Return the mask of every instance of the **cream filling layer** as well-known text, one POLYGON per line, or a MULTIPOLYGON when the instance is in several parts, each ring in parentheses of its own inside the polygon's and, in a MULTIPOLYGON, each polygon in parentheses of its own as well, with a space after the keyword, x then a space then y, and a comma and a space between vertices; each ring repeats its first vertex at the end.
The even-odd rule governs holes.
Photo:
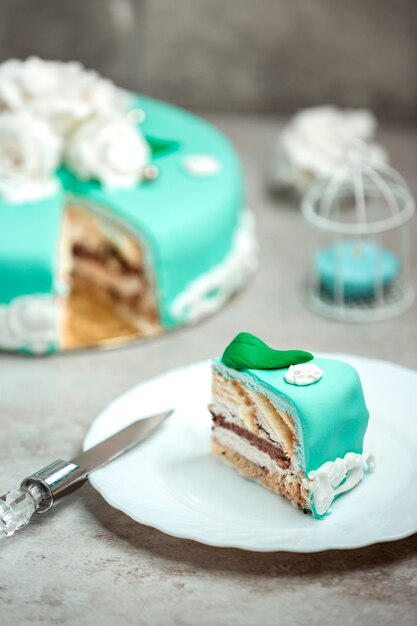
POLYGON ((213 396, 211 401, 209 405, 209 410, 215 415, 221 415, 226 421, 239 426, 244 427, 245 425, 238 412, 238 407, 229 403, 223 402, 219 397, 213 396))
POLYGON ((225 446, 241 455, 259 467, 267 469, 273 475, 279 477, 285 475, 289 482, 296 482, 295 478, 286 470, 282 468, 266 453, 262 451, 235 433, 227 429, 218 426, 213 429, 213 436, 220 444, 225 446))

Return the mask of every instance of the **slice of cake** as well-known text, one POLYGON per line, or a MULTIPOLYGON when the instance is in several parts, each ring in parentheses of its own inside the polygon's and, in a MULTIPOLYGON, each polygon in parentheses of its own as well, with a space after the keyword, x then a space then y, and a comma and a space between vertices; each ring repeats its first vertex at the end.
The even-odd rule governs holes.
POLYGON ((226 349, 221 359, 215 359, 212 364, 212 398, 209 408, 213 418, 212 437, 212 453, 237 469, 242 476, 255 480, 265 487, 288 498, 294 505, 320 519, 328 512, 334 499, 359 483, 365 471, 373 469, 373 459, 363 453, 363 442, 368 422, 368 413, 359 376, 356 370, 346 363, 335 359, 315 358, 310 353, 298 350, 286 351, 274 350, 249 333, 240 333, 226 349))

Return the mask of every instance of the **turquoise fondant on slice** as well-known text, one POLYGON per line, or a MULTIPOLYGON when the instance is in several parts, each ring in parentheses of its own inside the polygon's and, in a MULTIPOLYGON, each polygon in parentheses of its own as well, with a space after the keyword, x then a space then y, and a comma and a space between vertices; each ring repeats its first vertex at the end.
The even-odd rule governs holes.
POLYGON ((382 283, 383 288, 387 288, 398 275, 400 267, 399 259, 394 253, 372 242, 356 240, 345 240, 318 252, 315 261, 315 269, 324 288, 333 295, 337 293, 339 277, 341 282, 343 297, 348 298, 363 298, 374 297, 377 291, 378 283, 382 283))
POLYGON ((341 458, 348 452, 362 454, 364 437, 367 427, 369 414, 365 402, 362 386, 357 371, 347 363, 338 360, 323 358, 315 358, 309 363, 314 363, 323 370, 323 377, 315 384, 300 387, 286 383, 285 376, 287 369, 271 370, 244 370, 238 371, 225 367, 218 358, 212 364, 228 377, 237 379, 262 394, 267 395, 280 410, 288 412, 293 420, 298 434, 300 463, 306 474, 317 469, 326 462, 341 458))

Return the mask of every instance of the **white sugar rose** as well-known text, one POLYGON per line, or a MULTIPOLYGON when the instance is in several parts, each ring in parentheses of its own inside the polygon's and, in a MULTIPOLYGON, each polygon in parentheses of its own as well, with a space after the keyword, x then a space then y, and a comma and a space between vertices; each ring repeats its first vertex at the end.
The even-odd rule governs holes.
POLYGON ((387 154, 382 147, 372 142, 376 128, 376 118, 369 110, 341 110, 333 106, 321 106, 299 111, 284 129, 278 138, 273 166, 272 183, 279 188, 290 188, 301 194, 319 177, 332 175, 339 166, 343 164, 352 149, 359 150, 364 157, 371 160, 387 161, 387 154))
POLYGON ((59 310, 55 299, 51 296, 44 294, 37 294, 29 296, 22 296, 15 299, 8 305, 0 305, 0 346, 4 349, 15 350, 24 349, 36 354, 44 354, 56 346, 58 342, 59 310))
POLYGON ((111 117, 94 118, 79 127, 70 137, 67 144, 67 162, 69 166, 81 179, 86 180, 94 179, 100 181, 105 187, 127 187, 135 185, 141 180, 144 168, 149 161, 150 152, 149 147, 138 128, 134 126, 124 117, 111 117))
POLYGON ((60 160, 62 144, 61 139, 53 133, 49 126, 43 121, 26 112, 19 111, 0 113, 0 197, 9 202, 15 203, 38 200, 55 193, 58 184, 53 175, 60 160))
POLYGON ((113 111, 124 111, 127 105, 127 96, 110 81, 102 78, 94 71, 85 69, 80 63, 74 62, 67 63, 54 61, 44 61, 34 56, 24 60, 11 59, 0 65, 0 110, 16 110, 25 109, 47 120, 59 134, 65 135, 81 122, 93 115, 104 114, 113 111))

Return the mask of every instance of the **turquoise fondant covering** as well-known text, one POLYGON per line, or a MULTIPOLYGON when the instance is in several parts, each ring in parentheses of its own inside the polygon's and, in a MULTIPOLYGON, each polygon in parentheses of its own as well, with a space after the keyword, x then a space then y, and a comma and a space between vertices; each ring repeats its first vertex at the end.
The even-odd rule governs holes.
POLYGON ((362 387, 358 373, 352 366, 339 360, 323 358, 315 358, 309 363, 314 363, 323 370, 323 377, 312 385, 298 386, 287 383, 284 377, 289 368, 274 370, 236 370, 228 368, 221 363, 220 359, 215 359, 213 367, 221 369, 222 373, 231 378, 235 378, 270 398, 280 410, 289 412, 294 421, 299 440, 300 463, 306 474, 317 469, 326 462, 341 458, 348 452, 362 454, 364 437, 367 427, 369 414, 366 406, 362 387))
POLYGON ((36 203, 6 204, 0 200, 0 304, 8 304, 15 298, 22 295, 35 294, 53 294, 55 283, 55 268, 62 220, 63 206, 63 194, 60 190, 56 195, 36 203))
MULTIPOLYGON (((105 189, 96 181, 82 181, 63 167, 58 175, 66 191, 98 206, 117 218, 145 243, 155 272, 160 306, 161 321, 166 328, 180 323, 170 314, 170 307, 174 300, 191 282, 223 260, 229 250, 243 203, 242 180, 239 162, 235 152, 228 140, 215 128, 201 119, 179 108, 141 96, 136 103, 147 115, 140 127, 153 148, 153 159, 161 169, 159 179, 125 189, 105 189), (203 178, 193 177, 182 166, 183 158, 191 154, 208 154, 219 160, 222 169, 214 176, 203 178)), ((57 250, 63 207, 63 193, 33 204, 11 205, 0 204, 0 303, 7 303, 17 295, 53 292, 57 250)))

